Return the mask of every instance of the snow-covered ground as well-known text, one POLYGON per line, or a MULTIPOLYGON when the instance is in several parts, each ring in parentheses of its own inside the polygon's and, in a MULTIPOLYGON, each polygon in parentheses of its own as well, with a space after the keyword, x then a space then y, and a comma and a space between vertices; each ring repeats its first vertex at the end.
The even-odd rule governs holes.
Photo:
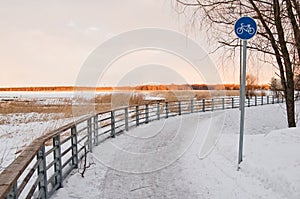
POLYGON ((10 99, 13 98, 29 99, 32 98, 69 98, 73 96, 74 94, 74 92, 60 92, 42 91, 1 91, 0 93, 0 97, 1 99, 6 98, 10 99))
POLYGON ((62 113, 54 114, 32 113, 25 113, 0 115, 0 120, 5 121, 5 124, 0 125, 0 173, 19 155, 21 151, 35 139, 39 137, 44 134, 56 129, 61 126, 70 122, 75 118, 61 119, 56 119, 61 117, 62 113))
POLYGON ((278 104, 246 108, 246 118, 243 162, 237 172, 237 162, 239 131, 239 110, 235 109, 222 112, 193 114, 156 121, 135 128, 124 134, 100 144, 89 157, 88 162, 93 164, 87 170, 83 179, 76 170, 64 182, 64 187, 60 189, 54 194, 53 198, 181 198, 267 198, 277 199, 282 198, 296 199, 300 198, 300 128, 287 129, 284 104, 278 104), (212 138, 216 138, 217 142, 211 142, 212 138))

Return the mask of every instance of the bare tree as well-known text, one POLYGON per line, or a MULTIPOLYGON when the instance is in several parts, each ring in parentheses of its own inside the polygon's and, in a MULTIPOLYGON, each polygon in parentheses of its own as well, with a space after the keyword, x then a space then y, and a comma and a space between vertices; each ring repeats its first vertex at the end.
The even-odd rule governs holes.
POLYGON ((246 77, 246 97, 249 98, 250 98, 255 95, 255 89, 257 86, 257 78, 253 75, 251 74, 247 74, 246 77))
POLYGON ((295 77, 295 90, 300 91, 300 74, 297 74, 295 77))
POLYGON ((281 95, 282 97, 281 92, 283 90, 280 79, 277 79, 273 77, 272 76, 270 84, 270 88, 274 95, 275 95, 278 99, 281 95))
POLYGON ((187 16, 190 16, 191 24, 197 25, 201 28, 207 28, 210 41, 214 40, 219 42, 218 48, 225 48, 229 53, 234 54, 240 45, 240 41, 236 37, 233 32, 233 27, 237 19, 241 16, 245 15, 250 16, 257 20, 258 24, 258 31, 256 37, 248 42, 248 48, 258 59, 272 64, 278 69, 281 82, 286 100, 288 127, 296 127, 295 117, 294 82, 294 69, 299 62, 300 52, 300 33, 299 29, 300 23, 300 5, 299 0, 175 0, 176 9, 179 13, 183 13, 187 16))
POLYGON ((295 88, 296 92, 295 96, 295 100, 299 100, 300 98, 300 73, 296 75, 295 78, 295 88))

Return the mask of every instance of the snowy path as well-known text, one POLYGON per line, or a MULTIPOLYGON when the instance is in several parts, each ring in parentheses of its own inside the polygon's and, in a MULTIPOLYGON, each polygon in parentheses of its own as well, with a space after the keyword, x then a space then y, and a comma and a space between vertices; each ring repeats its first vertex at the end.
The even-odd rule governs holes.
MULTIPOLYGON (((236 172, 238 133, 238 110, 230 110, 226 112, 193 114, 157 121, 132 129, 127 133, 105 142, 96 147, 89 161, 96 163, 86 173, 85 178, 81 178, 79 174, 75 171, 71 177, 64 183, 64 188, 55 193, 53 198, 296 198, 300 197, 300 140, 299 129, 294 129, 293 137, 289 140, 286 134, 286 140, 281 144, 281 134, 273 136, 264 136, 275 129, 284 128, 286 124, 283 112, 279 105, 259 107, 247 109, 246 117, 245 158, 240 171, 236 172), (206 143, 212 144, 211 137, 218 137, 218 142, 211 153, 203 159, 199 157, 203 140, 208 130, 210 134, 206 143), (284 150, 292 143, 294 153, 288 165, 280 161, 285 161, 289 152, 284 150), (282 148, 283 153, 271 153, 279 143, 282 148), (268 165, 274 158, 279 158, 273 165, 268 165), (294 173, 288 175, 283 172, 287 169, 294 173), (269 146, 266 151, 262 152, 266 144, 269 146), (281 176, 274 175, 277 171, 281 176)), ((204 150, 207 150, 207 145, 204 145, 204 150)))

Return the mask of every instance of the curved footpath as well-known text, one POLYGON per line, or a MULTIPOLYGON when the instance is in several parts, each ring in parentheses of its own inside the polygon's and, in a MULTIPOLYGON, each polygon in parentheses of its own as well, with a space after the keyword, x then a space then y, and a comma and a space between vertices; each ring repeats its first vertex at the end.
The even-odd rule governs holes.
POLYGON ((229 110, 225 112, 201 113, 170 118, 166 120, 155 121, 135 128, 113 139, 108 140, 94 148, 94 152, 88 156, 88 163, 94 163, 87 170, 84 178, 75 170, 70 177, 64 181, 64 187, 57 191, 52 198, 196 198, 300 198, 300 129, 273 131, 277 129, 282 129, 287 126, 283 106, 277 104, 246 109, 246 133, 244 146, 244 160, 239 171, 237 171, 237 157, 239 125, 239 110, 229 110), (206 140, 204 146, 202 140, 206 140), (218 142, 214 145, 216 138, 218 142), (209 132, 209 137, 205 135, 209 132))

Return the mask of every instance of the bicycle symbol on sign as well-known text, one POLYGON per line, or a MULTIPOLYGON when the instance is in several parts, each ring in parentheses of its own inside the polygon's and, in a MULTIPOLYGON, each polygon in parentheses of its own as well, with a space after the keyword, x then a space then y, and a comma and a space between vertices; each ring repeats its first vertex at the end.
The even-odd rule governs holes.
POLYGON ((254 28, 249 25, 251 24, 244 25, 244 23, 241 23, 241 26, 236 30, 237 34, 243 34, 244 32, 244 31, 251 35, 253 35, 255 33, 255 29, 254 28))

